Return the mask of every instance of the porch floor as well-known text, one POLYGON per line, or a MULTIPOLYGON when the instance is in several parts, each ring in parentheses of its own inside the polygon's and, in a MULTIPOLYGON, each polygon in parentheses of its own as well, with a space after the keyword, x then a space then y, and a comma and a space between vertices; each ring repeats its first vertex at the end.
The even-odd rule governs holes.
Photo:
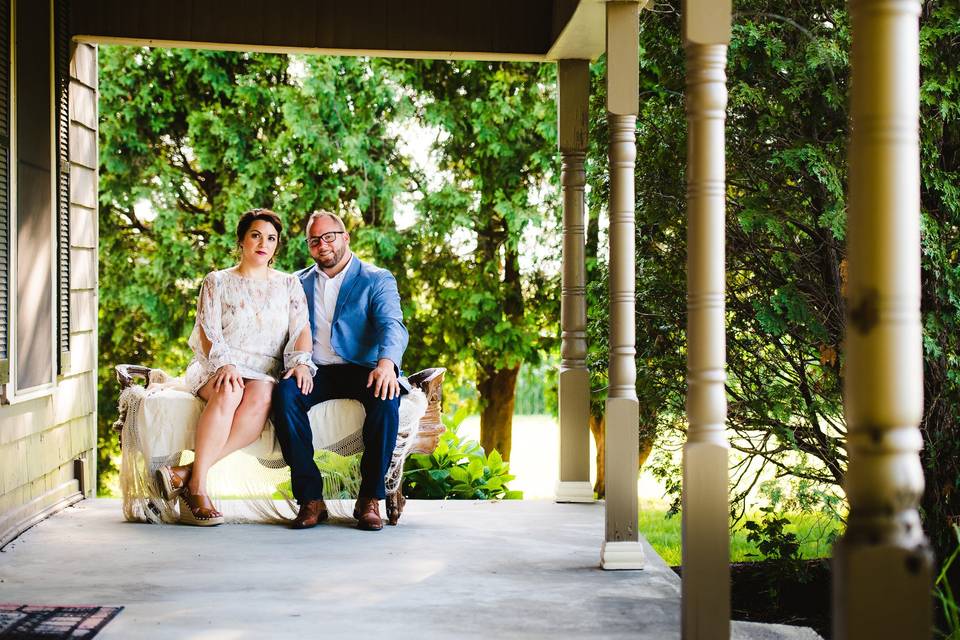
MULTIPOLYGON (((604 571, 598 568, 603 529, 603 504, 556 504, 550 501, 469 502, 410 501, 399 526, 376 533, 360 532, 347 523, 326 524, 303 532, 265 524, 228 524, 213 529, 124 523, 118 500, 85 500, 28 530, 0 553, 0 603, 122 605, 126 607, 97 637, 105 639, 184 637, 227 639, 366 635, 388 637, 624 638, 679 639, 680 582, 646 543, 647 567, 638 571, 604 571)), ((740 623, 733 624, 733 638, 762 640, 815 639, 820 636, 806 628, 740 623)))

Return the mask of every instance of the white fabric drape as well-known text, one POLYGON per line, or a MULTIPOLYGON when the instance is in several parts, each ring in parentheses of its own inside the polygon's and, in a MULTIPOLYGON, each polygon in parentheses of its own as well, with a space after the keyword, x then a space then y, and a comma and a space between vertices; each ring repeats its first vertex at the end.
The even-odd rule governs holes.
MULTIPOLYGON (((120 480, 125 518, 132 521, 176 522, 176 502, 166 502, 157 491, 152 475, 161 464, 176 464, 190 460, 194 441, 194 428, 205 403, 180 379, 161 378, 148 387, 132 386, 121 392, 120 403, 122 455, 120 480)), ((290 476, 275 438, 272 424, 268 420, 258 441, 215 464, 208 478, 208 491, 229 521, 274 521, 292 518, 295 512, 290 489, 290 476)), ((309 414, 317 460, 324 477, 324 495, 333 516, 348 517, 352 508, 352 501, 359 489, 359 453, 363 450, 362 429, 365 412, 360 401, 341 399, 314 405, 309 414)), ((401 400, 398 445, 385 478, 388 494, 399 489, 404 462, 417 437, 420 421, 427 409, 427 398, 421 390, 414 389, 401 400)))

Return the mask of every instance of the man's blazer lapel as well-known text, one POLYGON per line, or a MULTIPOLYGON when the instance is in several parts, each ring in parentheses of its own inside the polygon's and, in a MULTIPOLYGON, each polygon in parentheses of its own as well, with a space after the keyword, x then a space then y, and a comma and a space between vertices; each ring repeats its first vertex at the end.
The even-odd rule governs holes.
POLYGON ((312 336, 316 334, 315 306, 314 301, 316 277, 316 268, 309 268, 300 276, 307 302, 309 320, 312 336))
POLYGON ((360 266, 360 261, 356 256, 352 256, 338 296, 333 319, 333 324, 338 320, 346 300, 348 299, 359 280, 360 266))

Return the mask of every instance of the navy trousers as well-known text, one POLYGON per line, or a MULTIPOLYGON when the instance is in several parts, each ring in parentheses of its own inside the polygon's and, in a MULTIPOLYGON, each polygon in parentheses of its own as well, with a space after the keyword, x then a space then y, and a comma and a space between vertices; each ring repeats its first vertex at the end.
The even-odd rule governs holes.
POLYGON ((384 476, 389 466, 396 443, 399 421, 399 395, 391 400, 381 400, 373 395, 374 386, 367 388, 367 379, 372 369, 354 364, 318 365, 312 392, 304 396, 296 385, 295 378, 282 379, 273 390, 272 418, 276 434, 284 457, 291 470, 292 489, 295 498, 300 505, 310 500, 322 498, 323 478, 313 459, 314 451, 308 416, 309 409, 318 403, 334 399, 353 399, 362 402, 366 413, 362 434, 364 446, 360 464, 361 474, 360 497, 386 498, 384 476))

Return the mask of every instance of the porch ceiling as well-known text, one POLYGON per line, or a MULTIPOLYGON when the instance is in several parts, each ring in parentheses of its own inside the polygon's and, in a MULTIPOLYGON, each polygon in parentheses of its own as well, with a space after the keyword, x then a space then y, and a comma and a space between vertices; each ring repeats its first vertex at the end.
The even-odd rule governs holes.
POLYGON ((456 0, 364 0, 348 2, 337 0, 110 0, 71 0, 71 31, 78 41, 256 51, 432 58, 545 61, 566 58, 595 59, 604 49, 604 0, 474 0, 470 3, 456 0))

